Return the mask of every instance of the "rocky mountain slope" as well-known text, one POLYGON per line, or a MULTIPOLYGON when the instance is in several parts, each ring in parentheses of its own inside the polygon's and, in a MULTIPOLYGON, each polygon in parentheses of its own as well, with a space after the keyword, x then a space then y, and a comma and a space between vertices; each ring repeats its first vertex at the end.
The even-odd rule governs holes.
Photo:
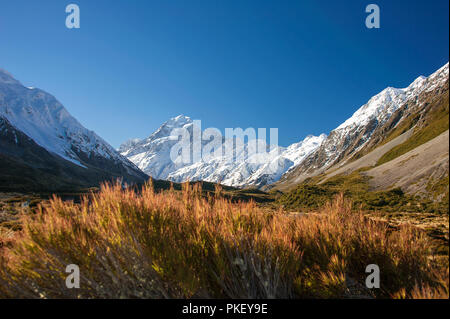
POLYGON ((141 182, 147 179, 146 175, 139 170, 136 166, 121 155, 99 136, 83 127, 53 96, 40 89, 25 87, 4 70, 0 70, 0 156, 2 188, 38 188, 55 189, 62 187, 96 186, 101 181, 119 178, 129 182, 141 182))
MULTIPOLYGON (((295 168, 287 173, 276 183, 272 187, 286 190, 314 176, 322 176, 322 181, 338 174, 350 173, 357 169, 380 165, 390 161, 406 153, 438 136, 448 130, 448 71, 449 67, 448 63, 428 77, 420 76, 405 89, 387 88, 372 98, 364 105, 350 118, 330 133, 326 141, 314 152, 309 155, 295 168)), ((384 187, 393 187, 395 182, 384 187)), ((402 184, 405 189, 414 189, 402 184)))
POLYGON ((363 173, 371 178, 369 181, 372 190, 382 190, 390 188, 400 188, 410 194, 422 195, 428 197, 439 200, 445 196, 445 189, 439 190, 433 188, 442 181, 447 181, 447 188, 448 186, 449 146, 449 132, 448 130, 437 137, 392 160, 377 166, 363 173))

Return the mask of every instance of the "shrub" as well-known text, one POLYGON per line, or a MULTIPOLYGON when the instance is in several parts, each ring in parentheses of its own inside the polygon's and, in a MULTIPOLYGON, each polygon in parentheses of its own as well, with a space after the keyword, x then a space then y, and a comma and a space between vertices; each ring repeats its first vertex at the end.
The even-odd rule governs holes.
POLYGON ((199 186, 184 184, 182 192, 172 190, 156 193, 151 185, 146 185, 139 193, 130 189, 122 190, 120 186, 104 185, 100 192, 85 197, 80 204, 65 202, 55 196, 49 203, 40 205, 35 214, 23 221, 23 231, 18 234, 11 248, 5 248, 0 267, 0 296, 11 298, 279 298, 331 298, 350 297, 348 283, 354 281, 364 283, 366 265, 375 263, 380 266, 382 288, 374 292, 365 291, 366 296, 389 297, 398 295, 412 297, 417 289, 448 289, 448 283, 442 283, 441 271, 430 262, 430 247, 428 239, 408 226, 392 233, 385 224, 366 219, 360 212, 354 212, 350 203, 340 194, 332 204, 327 204, 318 214, 294 217, 281 211, 268 213, 251 202, 234 203, 218 195, 204 197, 199 186), (69 264, 76 264, 81 268, 81 289, 66 289, 65 284, 65 267, 69 264))
POLYGON ((370 191, 369 184, 369 177, 360 173, 367 168, 362 168, 347 175, 345 174, 336 175, 319 184, 317 180, 307 180, 297 186, 292 190, 278 197, 276 202, 288 209, 295 210, 300 209, 315 210, 321 207, 339 193, 343 193, 348 198, 352 200, 355 208, 370 211, 401 212, 426 212, 444 214, 448 214, 448 182, 445 186, 445 181, 448 181, 448 176, 439 180, 428 189, 434 189, 436 193, 441 195, 440 201, 433 201, 429 199, 405 194, 400 188, 396 188, 385 191, 370 191))

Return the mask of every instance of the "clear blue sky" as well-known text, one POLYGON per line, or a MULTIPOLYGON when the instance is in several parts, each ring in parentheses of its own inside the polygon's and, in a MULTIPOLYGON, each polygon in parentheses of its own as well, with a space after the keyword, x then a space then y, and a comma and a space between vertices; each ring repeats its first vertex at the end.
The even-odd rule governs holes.
POLYGON ((0 1, 0 68, 6 69, 25 85, 39 87, 56 96, 83 125, 96 132, 115 147, 128 138, 147 136, 169 117, 183 114, 202 120, 204 127, 217 127, 223 131, 227 127, 278 127, 280 145, 286 145, 300 140, 309 134, 327 133, 346 119, 372 96, 388 86, 405 87, 419 75, 428 75, 448 61, 449 51, 449 0, 408 1, 394 0, 341 1, 191 0, 178 1, 174 0, 110 0, 4 1, 0 1), (65 6, 71 3, 79 4, 81 12, 81 29, 71 31, 65 27, 65 6), (365 28, 365 6, 372 2, 381 7, 381 29, 365 28))

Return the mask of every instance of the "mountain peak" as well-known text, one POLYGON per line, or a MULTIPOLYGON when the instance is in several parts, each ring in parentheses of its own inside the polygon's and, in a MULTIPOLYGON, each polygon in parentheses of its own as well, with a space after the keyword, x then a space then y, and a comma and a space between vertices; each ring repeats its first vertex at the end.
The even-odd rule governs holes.
POLYGON ((443 94, 448 88, 448 63, 428 77, 418 76, 407 88, 400 88, 388 87, 373 97, 342 124, 332 131, 324 142, 298 165, 296 169, 283 177, 283 181, 286 185, 293 182, 298 183, 315 174, 321 174, 335 165, 343 164, 357 154, 363 154, 361 150, 368 151, 375 145, 379 145, 383 140, 380 136, 386 136, 386 130, 392 130, 409 113, 400 112, 389 122, 395 112, 401 108, 405 110, 412 110, 414 105, 424 105, 423 101, 428 92, 439 92, 435 94, 443 94), (375 139, 371 138, 375 133, 375 139))
POLYGON ((131 148, 136 146, 140 141, 141 143, 141 139, 137 138, 133 138, 126 141, 120 145, 118 151, 120 152, 124 152, 131 148))
MULTIPOLYGON (((239 161, 235 161, 226 153, 196 162, 178 163, 171 159, 171 149, 178 141, 170 138, 173 129, 186 128, 191 134, 193 127, 193 121, 189 116, 179 115, 169 120, 162 125, 149 137, 137 143, 133 140, 125 143, 120 147, 120 152, 145 172, 157 179, 166 179, 176 182, 202 180, 212 182, 220 182, 226 185, 240 187, 252 185, 258 187, 278 180, 286 171, 299 162, 310 153, 320 146, 326 135, 322 135, 318 137, 310 135, 300 142, 293 144, 287 148, 277 147, 275 151, 261 152, 255 155, 248 151, 249 145, 245 144, 239 161)), ((203 156, 202 151, 196 155, 203 156)))
POLYGON ((191 118, 188 116, 183 115, 185 114, 181 114, 177 116, 170 119, 173 120, 179 120, 186 119, 190 120, 191 118))
POLYGON ((81 153, 98 156, 134 168, 134 165, 117 153, 112 147, 96 134, 82 126, 64 107, 54 96, 42 90, 26 88, 18 81, 14 79, 10 73, 4 70, 0 70, 0 96, 3 96, 0 107, 0 116, 6 118, 14 128, 22 132, 34 141, 39 146, 54 154, 83 168, 81 153))
POLYGON ((182 114, 179 115, 170 119, 163 124, 164 125, 169 125, 173 126, 180 127, 184 126, 185 124, 192 123, 193 122, 191 118, 182 114))
POLYGON ((408 89, 413 89, 413 90, 424 85, 424 84, 427 79, 428 78, 422 75, 421 75, 412 82, 407 88, 408 89))
POLYGON ((192 119, 190 117, 183 115, 179 115, 177 116, 172 118, 165 122, 151 135, 150 135, 149 139, 154 139, 166 136, 170 135, 169 134, 173 129, 180 128, 184 127, 185 125, 193 123, 192 119))
MULTIPOLYGON (((84 185, 91 183, 99 183, 109 179, 121 176, 130 181, 143 181, 148 177, 137 169, 135 165, 122 156, 100 137, 80 124, 64 107, 54 96, 42 90, 26 88, 8 72, 0 69, 0 118, 4 123, 8 123, 9 131, 15 131, 16 142, 10 145, 3 143, 1 151, 7 146, 6 156, 17 156, 12 150, 18 147, 30 147, 26 150, 37 153, 24 159, 24 168, 30 166, 33 178, 42 166, 41 155, 50 160, 50 167, 61 164, 67 171, 60 173, 59 168, 49 169, 53 172, 57 172, 63 181, 66 177, 73 181, 79 182, 84 185), (26 139, 27 143, 22 145, 17 143, 17 136, 26 139), (35 162, 38 157, 39 161, 35 162)), ((5 130, 0 138, 4 138, 5 130)), ((42 171, 45 175, 47 171, 42 171)))
POLYGON ((0 83, 5 84, 20 84, 20 82, 15 79, 12 74, 5 70, 0 68, 0 83))

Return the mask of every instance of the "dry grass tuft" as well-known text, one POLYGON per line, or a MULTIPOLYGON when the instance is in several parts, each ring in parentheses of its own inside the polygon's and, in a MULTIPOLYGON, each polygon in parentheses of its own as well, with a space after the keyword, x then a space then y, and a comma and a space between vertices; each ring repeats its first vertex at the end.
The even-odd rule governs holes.
POLYGON ((371 297, 432 297, 448 295, 448 267, 446 277, 441 275, 443 271, 431 263, 429 242, 422 234, 407 226, 393 233, 385 224, 369 220, 360 213, 353 212, 350 203, 340 196, 323 208, 320 214, 294 218, 282 212, 267 213, 252 202, 233 203, 220 196, 203 196, 199 185, 184 185, 182 192, 172 190, 156 193, 150 184, 140 191, 124 190, 118 185, 104 185, 100 192, 85 197, 79 205, 55 197, 48 203, 41 206, 23 221, 23 229, 17 236, 12 246, 4 248, 0 269, 0 296, 10 298, 288 298, 334 298, 351 297, 347 282, 352 281, 363 285, 366 277, 365 269, 368 264, 377 264, 381 270, 381 289, 365 292, 371 297), (65 285, 67 264, 77 264, 80 268, 82 286, 78 289, 67 289, 65 285))

